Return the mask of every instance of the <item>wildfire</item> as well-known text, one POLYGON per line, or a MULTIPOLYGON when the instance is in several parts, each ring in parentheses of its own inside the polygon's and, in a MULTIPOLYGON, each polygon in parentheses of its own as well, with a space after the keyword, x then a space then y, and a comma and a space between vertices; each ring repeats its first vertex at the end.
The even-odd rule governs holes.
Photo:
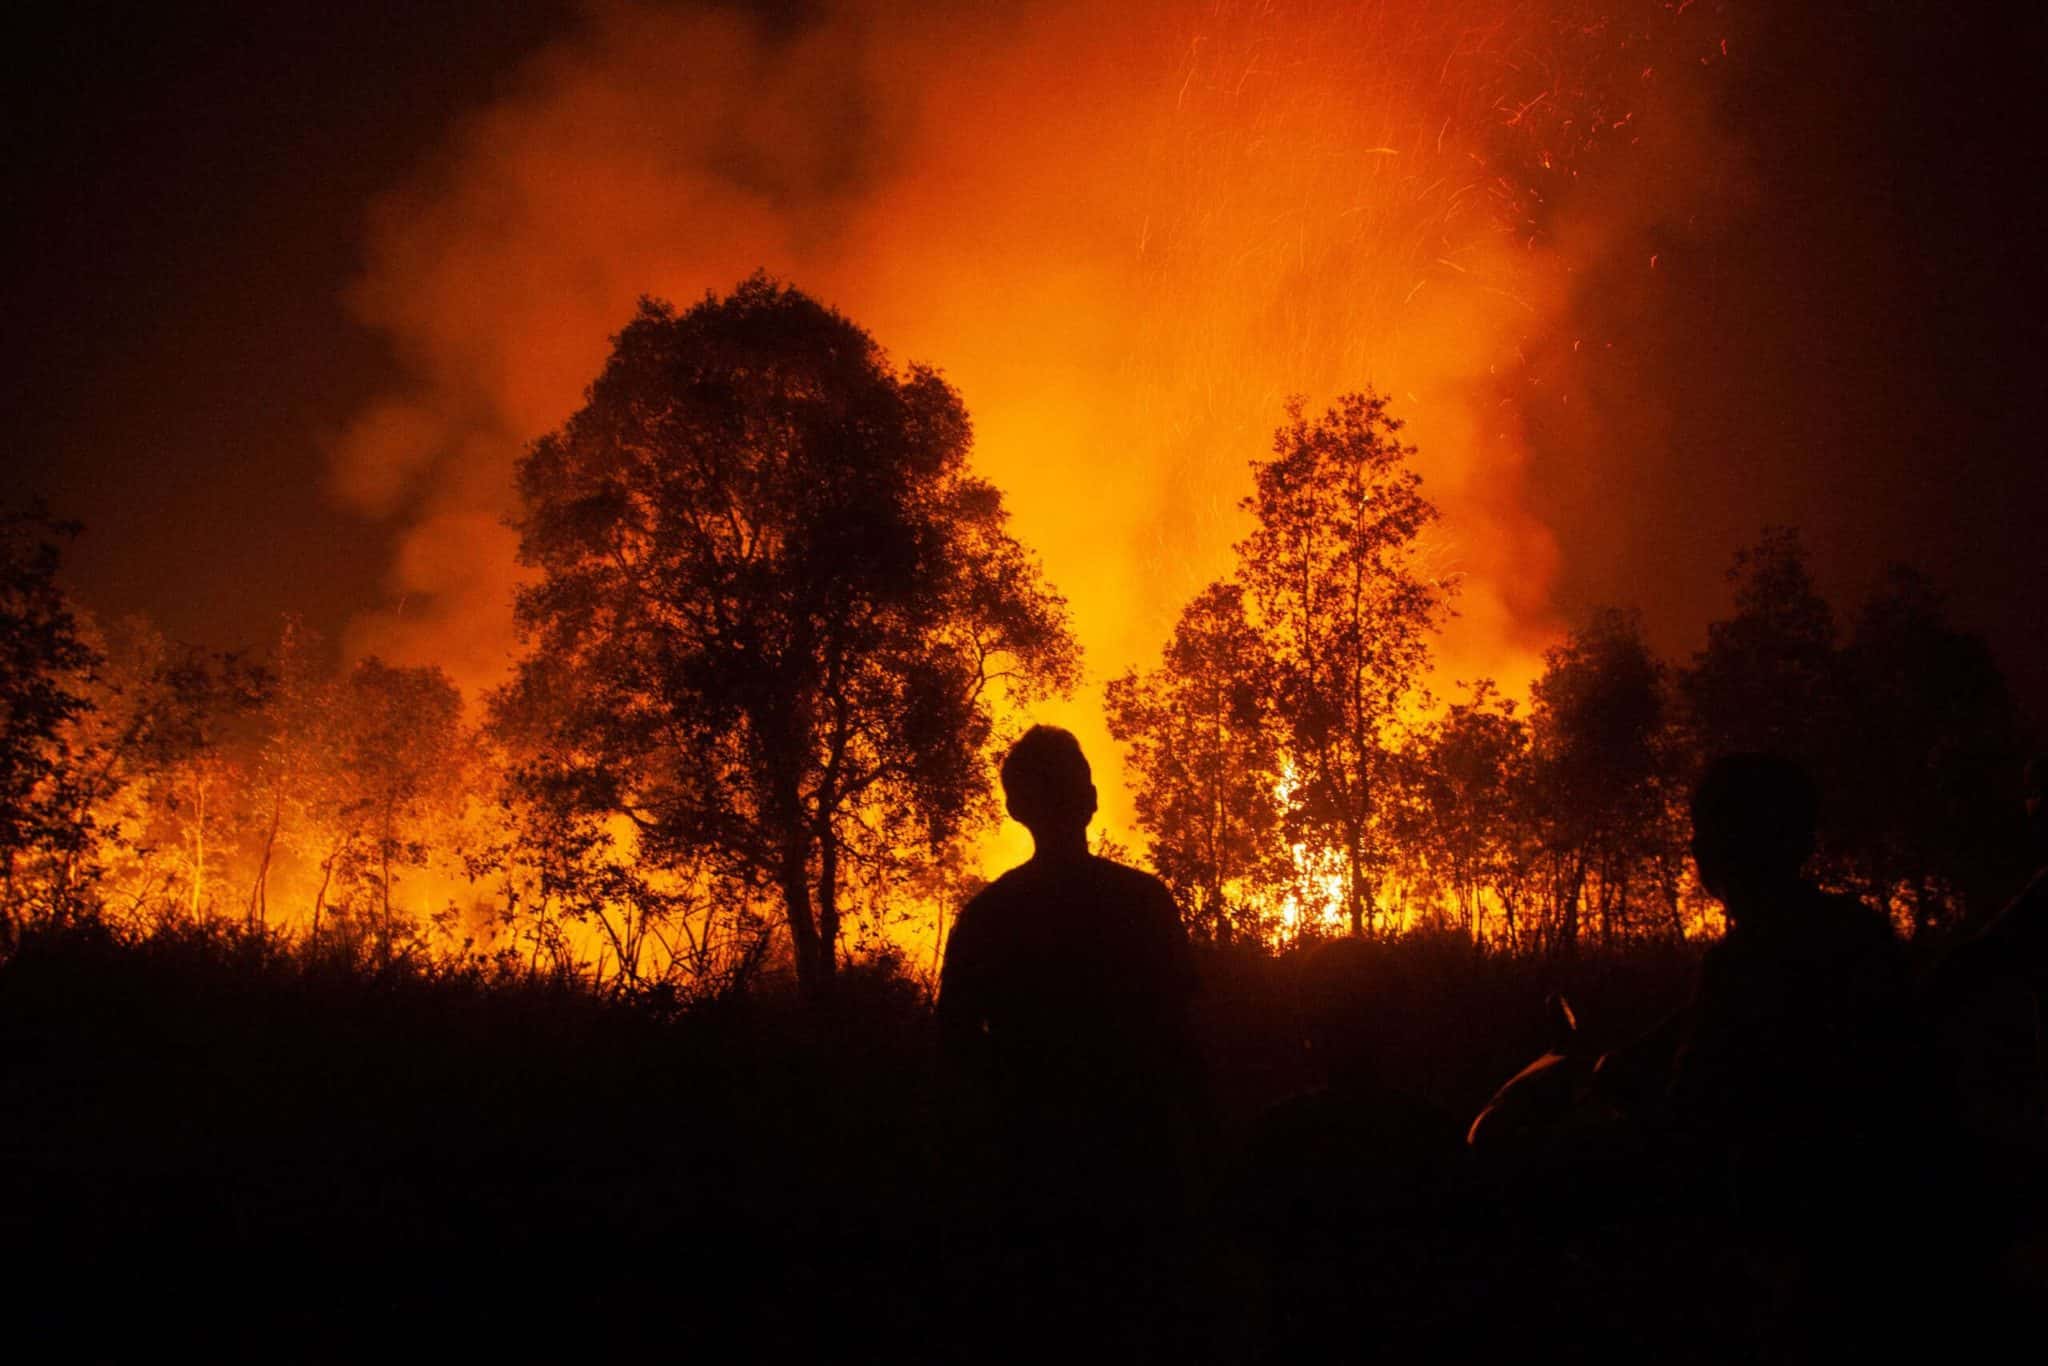
MULTIPOLYGON (((1564 383, 1535 388, 1526 347, 1561 307, 1572 262, 1561 208, 1588 148, 1636 134, 1642 50, 1668 16, 1661 6, 1391 2, 1365 5, 1037 4, 1000 17, 841 4, 793 38, 767 35, 722 12, 614 7, 536 63, 517 92, 463 125, 438 170, 382 205, 357 306, 412 364, 414 385, 365 413, 337 449, 337 483, 362 505, 409 519, 391 586, 409 608, 360 620, 350 643, 400 660, 445 663, 468 688, 497 681, 507 650, 506 472, 521 445, 568 414, 640 292, 686 301, 765 266, 856 316, 898 355, 942 364, 977 420, 977 462, 1006 492, 1017 529, 1070 600, 1096 683, 1155 651, 1181 601, 1219 571, 1236 534, 1247 459, 1262 452, 1286 393, 1324 396, 1371 381, 1398 402, 1447 525, 1438 553, 1467 583, 1444 673, 1525 682, 1549 628, 1550 533, 1522 509, 1523 407, 1561 401, 1564 383), (486 280, 491 326, 476 326, 486 280)), ((1045 718, 1075 728, 1102 769, 1105 822, 1127 831, 1131 814, 1092 687, 1045 718)), ((993 866, 1023 853, 1014 830, 988 851, 993 866)))
MULTIPOLYGON (((853 3, 829 6, 794 32, 767 33, 720 9, 604 7, 456 132, 431 170, 377 205, 356 315, 391 341, 407 382, 360 414, 334 447, 334 489, 349 503, 404 525, 388 584, 396 607, 356 621, 345 652, 446 669, 472 700, 502 680, 511 648, 511 468, 520 449, 568 416, 643 292, 686 302, 765 267, 855 317, 900 358, 940 364, 975 418, 975 464, 1005 492, 1015 529, 1068 599, 1090 669, 1080 694, 1039 717, 1075 729, 1098 767, 1105 826, 1126 838, 1134 814, 1102 716, 1102 682, 1152 657, 1190 593, 1222 573, 1244 525, 1236 505, 1290 393, 1319 400, 1369 385, 1393 398, 1443 521, 1427 548, 1432 573, 1461 580, 1460 615, 1436 654, 1443 679, 1492 676, 1513 692, 1537 674, 1556 548, 1522 498, 1529 413, 1566 402, 1580 354, 1544 371, 1529 358, 1564 306, 1577 252, 1597 250, 1601 234, 1572 208, 1574 187, 1603 145, 1640 135, 1643 56, 1667 40, 1671 17, 1657 4, 1384 2, 1371 4, 1036 4, 998 15, 853 3)), ((381 878, 416 910, 479 936, 509 893, 427 861, 381 878)), ((1343 923, 1347 876, 1332 852, 1297 843, 1278 921, 1295 938, 1343 923)), ((280 845, 255 878, 279 901, 320 903, 338 855, 280 845)), ((938 935, 954 888, 909 889, 911 941, 938 935)), ((221 853, 203 813, 188 826, 194 906, 221 853)), ((1027 852, 1022 831, 1010 825, 981 850, 991 873, 1027 852)), ((593 942, 614 953, 635 931, 624 919, 593 942)))
MULTIPOLYGON (((1302 841, 1291 841, 1288 848, 1294 875, 1279 905, 1279 938, 1284 942, 1342 933, 1346 927, 1346 880, 1340 851, 1314 847, 1302 841)), ((1283 808, 1291 803, 1301 784, 1293 761, 1283 761, 1282 773, 1273 793, 1283 808)))

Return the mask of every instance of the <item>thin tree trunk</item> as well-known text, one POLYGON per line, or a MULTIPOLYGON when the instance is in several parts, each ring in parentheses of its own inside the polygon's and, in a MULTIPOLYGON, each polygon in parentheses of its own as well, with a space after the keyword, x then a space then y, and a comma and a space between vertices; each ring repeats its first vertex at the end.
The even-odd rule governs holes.
POLYGON ((1603 948, 1614 948, 1614 857, 1599 859, 1599 945, 1603 948))
POLYGON ((267 925, 267 879, 272 863, 276 841, 281 825, 282 796, 280 791, 274 797, 272 813, 264 839, 258 869, 252 886, 250 902, 250 919, 259 926, 267 925))
POLYGON ((390 889, 391 883, 392 809, 387 801, 381 824, 379 847, 380 873, 381 931, 380 958, 383 965, 388 966, 391 960, 393 933, 390 889))
POLYGON ((326 892, 331 882, 334 862, 340 852, 336 849, 322 864, 322 880, 317 890, 309 939, 309 943, 317 940, 326 892))
POLYGON ((1571 875, 1565 886, 1560 909, 1560 951, 1568 956, 1575 953, 1578 939, 1580 912, 1586 872, 1585 860, 1581 857, 1574 859, 1571 875))
POLYGON ((1371 895, 1365 884, 1362 867, 1363 836, 1358 824, 1354 821, 1346 831, 1346 851, 1349 875, 1347 888, 1352 937, 1362 937, 1368 922, 1372 917, 1371 895))
POLYGON ((204 829, 206 814, 205 801, 206 791, 204 781, 196 783, 197 807, 194 828, 194 853, 190 905, 190 916, 196 923, 199 919, 204 881, 204 868, 205 852, 204 829))
POLYGON ((810 900, 807 874, 806 841, 799 835, 793 834, 786 840, 779 877, 786 915, 791 934, 793 955, 800 990, 808 995, 822 990, 823 984, 818 945, 819 933, 810 900))
POLYGON ((837 878, 839 851, 837 838, 827 821, 820 835, 820 873, 817 901, 819 950, 821 958, 820 987, 836 973, 840 918, 837 902, 837 878))

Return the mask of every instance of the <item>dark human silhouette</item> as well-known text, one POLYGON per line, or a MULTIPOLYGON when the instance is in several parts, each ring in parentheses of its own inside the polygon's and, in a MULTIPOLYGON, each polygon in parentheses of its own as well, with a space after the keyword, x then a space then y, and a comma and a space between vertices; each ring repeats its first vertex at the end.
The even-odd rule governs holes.
POLYGON ((1991 922, 1962 942, 1936 969, 1934 976, 1937 986, 1967 988, 1995 980, 2019 987, 2037 997, 2048 992, 2048 756, 2036 756, 2026 764, 2023 777, 2027 852, 2033 872, 2026 886, 1991 922))
POLYGON ((1034 1353, 1085 1331, 1104 1350, 1159 1352, 1184 1317, 1171 1304, 1193 1171, 1195 1072, 1188 1024, 1195 977, 1176 904, 1160 880, 1090 853, 1086 833, 1097 803, 1089 766, 1073 734, 1036 725, 1015 744, 1001 767, 1007 810, 1034 835, 1034 856, 978 893, 962 911, 947 944, 937 1011, 941 1045, 965 1110, 978 1113, 980 1185, 992 1198, 979 1257, 969 1249, 952 1274, 970 1280, 961 1308, 985 1344, 1034 1353))
POLYGON ((1951 1192, 1963 1239, 1976 1245, 1979 1278, 2021 1279, 2008 1287, 2036 1300, 2048 1278, 2048 1267, 2037 1253, 2031 1261, 2009 1255, 2031 1235, 2036 1242, 2048 1210, 2048 1049, 2044 1049, 2042 996, 2048 992, 2048 758, 2037 757, 2026 765, 2024 801, 2031 877, 2021 892, 1985 925, 1964 938, 1929 971, 1922 996, 1955 1124, 1951 1192))
POLYGON ((1187 1017, 1194 979, 1184 930, 1171 895, 1159 879, 1090 853, 1086 832, 1097 805, 1090 769, 1075 737, 1062 729, 1036 725, 1018 741, 1001 766, 1007 810, 1034 835, 1035 854, 976 895, 964 908, 947 944, 937 1011, 942 1045, 957 1075, 986 1090, 1014 1178, 1032 1187, 1028 1198, 1042 1210, 1102 1209, 1162 1199, 1176 1182, 1182 1121, 1194 1087, 1187 1017))
POLYGON ((1810 1248, 1818 1239, 1837 1246, 1894 1216, 1900 1161, 1910 1162, 1911 1133, 1933 1105, 1910 1012, 1909 983, 1901 948, 1884 916, 1850 897, 1823 892, 1803 875, 1815 842, 1819 801, 1813 783, 1797 765, 1776 756, 1738 753, 1711 764, 1692 797, 1693 851, 1702 884, 1726 908, 1728 931, 1705 955, 1695 998, 1680 1029, 1669 1096, 1677 1128, 1725 1173, 1745 1225, 1810 1248))

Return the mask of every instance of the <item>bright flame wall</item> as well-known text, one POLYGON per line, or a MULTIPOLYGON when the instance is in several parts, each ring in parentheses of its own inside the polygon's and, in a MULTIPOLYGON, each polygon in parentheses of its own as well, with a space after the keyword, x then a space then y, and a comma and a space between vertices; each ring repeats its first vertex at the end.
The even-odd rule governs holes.
MULTIPOLYGON (((1289 392, 1319 400, 1368 382, 1395 396, 1445 520, 1434 554, 1467 582, 1443 664, 1448 678, 1491 673, 1519 691, 1547 634, 1553 534, 1522 509, 1526 406, 1569 403, 1570 363, 1531 368, 1523 343, 1557 321, 1570 292, 1574 250, 1599 232, 1558 207, 1570 157, 1625 120, 1593 80, 1560 74, 1561 50, 1635 54, 1571 9, 1480 0, 1460 5, 1043 4, 905 15, 895 6, 844 6, 781 34, 711 11, 608 6, 527 69, 513 91, 463 125, 414 183, 379 204, 354 302, 361 319, 390 337, 413 385, 360 417, 335 445, 334 482, 344 499, 407 526, 389 581, 394 605, 355 624, 353 648, 446 665, 469 688, 497 681, 511 649, 509 471, 520 446, 572 411, 641 292, 686 302, 763 266, 862 322, 898 357, 941 364, 975 414, 978 465, 1007 492, 1017 530, 1071 601, 1092 684, 1046 717, 1074 727, 1097 762, 1109 826, 1128 831, 1130 809, 1100 717, 1101 680, 1151 660, 1184 599, 1228 565, 1249 458, 1263 453, 1289 392)), ((1013 860, 1024 837, 1014 829, 990 861, 1013 860)))

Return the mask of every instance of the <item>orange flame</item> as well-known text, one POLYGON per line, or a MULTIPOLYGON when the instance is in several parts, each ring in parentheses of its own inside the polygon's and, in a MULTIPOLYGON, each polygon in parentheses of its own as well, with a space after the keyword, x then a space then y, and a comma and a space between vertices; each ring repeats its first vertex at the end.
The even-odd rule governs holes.
MULTIPOLYGON (((1406 3, 1243 6, 1043 3, 999 15, 846 3, 793 33, 772 34, 723 12, 611 5, 531 64, 509 94, 456 129, 438 160, 378 206, 356 313, 390 338, 413 383, 359 417, 334 448, 335 489, 356 506, 403 520, 388 609, 358 620, 351 644, 402 661, 440 661, 471 689, 498 679, 511 648, 509 470, 520 445, 568 416, 640 292, 686 301, 764 266, 858 319, 898 356, 941 364, 976 416, 980 467, 1007 492, 1016 527, 1071 602, 1092 685, 1045 717, 1076 729, 1101 771, 1106 824, 1128 830, 1131 811, 1100 716, 1100 681, 1152 658, 1185 598, 1227 568, 1250 458, 1263 452, 1289 392, 1319 400, 1369 383, 1394 397, 1446 522, 1432 554, 1466 585, 1441 661, 1447 677, 1490 675, 1519 690, 1549 635, 1553 534, 1523 509, 1524 410, 1569 399, 1537 383, 1523 349, 1565 306, 1574 257, 1600 234, 1560 216, 1543 238, 1530 231, 1530 203, 1566 186, 1577 147, 1635 115, 1600 103, 1553 52, 1583 4, 1406 3)), ((987 851, 992 866, 1016 860, 1025 842, 1014 826, 987 851)))

